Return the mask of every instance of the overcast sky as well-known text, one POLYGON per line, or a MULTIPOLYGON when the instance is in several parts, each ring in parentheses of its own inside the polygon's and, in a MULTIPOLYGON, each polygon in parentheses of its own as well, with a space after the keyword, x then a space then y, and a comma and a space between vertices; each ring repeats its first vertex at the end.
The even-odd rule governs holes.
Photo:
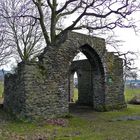
POLYGON ((120 48, 121 51, 124 52, 128 51, 132 51, 136 52, 137 56, 136 60, 135 61, 135 66, 137 66, 140 70, 140 34, 138 34, 136 35, 134 31, 131 29, 118 29, 116 32, 116 33, 119 37, 121 40, 125 41, 120 48))
MULTIPOLYGON (((137 24, 136 24, 138 28, 137 27, 137 31, 139 30, 139 32, 136 32, 135 33, 134 29, 122 28, 124 29, 120 28, 117 28, 119 27, 115 28, 115 30, 114 31, 116 36, 118 36, 118 38, 116 39, 121 40, 125 42, 120 43, 123 45, 119 47, 119 49, 120 51, 125 53, 125 52, 129 51, 136 52, 136 54, 137 56, 134 55, 134 56, 131 55, 130 57, 134 57, 136 59, 134 63, 135 63, 134 66, 134 67, 138 67, 139 70, 140 68, 140 16, 139 12, 138 12, 134 14, 133 17, 135 20, 136 22, 137 20, 137 24)), ((108 51, 114 51, 112 46, 112 49, 111 47, 107 47, 108 51)), ((140 77, 140 73, 139 71, 139 75, 140 77)))
MULTIPOLYGON (((119 36, 118 40, 119 39, 125 41, 123 42, 121 48, 120 46, 120 50, 121 52, 132 51, 137 52, 137 55, 138 57, 135 62, 135 66, 139 67, 140 70, 140 34, 138 35, 135 34, 134 30, 130 29, 121 29, 117 28, 116 30, 115 28, 115 32, 117 36, 119 36)), ((14 64, 13 60, 12 59, 12 63, 6 66, 4 66, 4 70, 5 69, 9 70, 12 65, 14 64)), ((110 48, 109 51, 112 51, 110 48)))
MULTIPOLYGON (((120 46, 120 50, 121 52, 132 51, 137 52, 138 57, 135 62, 135 66, 137 66, 140 70, 140 31, 138 35, 136 35, 133 29, 124 29, 116 28, 115 30, 115 34, 119 37, 118 39, 125 41, 123 42, 121 48, 120 46)), ((133 14, 133 17, 136 21, 140 21, 140 15, 138 11, 137 13, 133 14)), ((2 67, 5 69, 10 70, 10 67, 14 65, 14 61, 12 59, 11 64, 7 64, 9 65, 2 67)), ((139 30, 140 28, 140 22, 136 25, 139 26, 139 30)), ((68 20, 66 24, 70 23, 68 22, 68 20)), ((112 51, 110 48, 109 51, 112 51)))
MULTIPOLYGON (((116 38, 125 42, 120 43, 123 45, 119 47, 119 51, 123 53, 124 51, 124 53, 128 51, 136 52, 136 54, 137 56, 134 55, 134 56, 131 55, 130 57, 134 57, 136 59, 135 62, 134 67, 138 67, 140 70, 140 32, 138 35, 138 33, 136 34, 133 29, 123 29, 117 28, 116 30, 115 28, 115 33, 118 37, 119 38, 116 38)), ((114 51, 113 47, 107 47, 108 51, 114 51)), ((80 59, 84 59, 86 58, 81 55, 80 59)))

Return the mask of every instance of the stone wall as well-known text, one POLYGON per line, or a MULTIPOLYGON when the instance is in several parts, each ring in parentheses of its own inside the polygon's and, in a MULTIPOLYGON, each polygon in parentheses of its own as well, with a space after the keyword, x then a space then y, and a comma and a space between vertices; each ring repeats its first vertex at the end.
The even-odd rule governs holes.
POLYGON ((124 96, 124 88, 123 71, 123 63, 122 59, 117 56, 116 56, 112 53, 107 53, 107 54, 106 58, 107 57, 106 61, 107 66, 106 79, 106 93, 107 95, 105 99, 106 101, 106 106, 107 110, 110 110, 110 108, 114 109, 115 108, 126 107, 124 96))
POLYGON ((4 82, 4 108, 6 108, 6 109, 14 114, 21 111, 24 107, 25 97, 26 99, 24 89, 25 89, 24 84, 24 77, 22 72, 21 71, 20 67, 18 67, 18 70, 16 74, 9 74, 5 75, 4 82))
POLYGON ((50 118, 56 116, 66 115, 68 112, 68 107, 67 96, 62 94, 58 94, 58 92, 52 92, 53 90, 55 91, 55 85, 53 82, 47 81, 47 77, 44 70, 40 65, 39 63, 20 63, 18 66, 18 70, 16 74, 9 74, 5 76, 5 86, 4 103, 4 107, 7 111, 11 112, 20 118, 35 118, 33 119, 42 118, 50 118))
MULTIPOLYGON (((5 75, 5 83, 4 108, 9 111, 13 113, 18 117, 37 118, 48 118, 53 117, 62 116, 66 115, 69 111, 69 79, 70 69, 73 59, 76 55, 80 51, 84 53, 88 59, 91 69, 91 76, 87 71, 83 69, 83 73, 84 77, 79 81, 87 81, 87 85, 90 84, 90 89, 88 93, 93 101, 88 101, 93 103, 93 109, 100 111, 109 110, 117 108, 121 108, 125 106, 123 90, 123 83, 122 60, 111 53, 107 53, 105 46, 105 40, 101 38, 93 37, 77 33, 69 32, 65 38, 67 38, 65 42, 56 46, 51 46, 44 50, 44 53, 39 57, 39 61, 35 63, 30 62, 26 63, 19 63, 17 73, 13 75, 5 75), (91 83, 87 80, 91 78, 91 83)), ((86 89, 81 87, 81 102, 83 100, 82 98, 86 96, 84 93, 86 89)), ((83 86, 86 88, 86 85, 83 86)))

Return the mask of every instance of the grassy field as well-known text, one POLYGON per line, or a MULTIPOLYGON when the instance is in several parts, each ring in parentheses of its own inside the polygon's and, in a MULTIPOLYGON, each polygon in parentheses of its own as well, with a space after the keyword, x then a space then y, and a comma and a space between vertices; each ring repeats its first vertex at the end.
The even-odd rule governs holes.
POLYGON ((78 99, 78 89, 76 88, 74 88, 74 93, 73 100, 75 103, 78 99))
POLYGON ((4 83, 0 82, 0 105, 3 101, 3 84, 4 83))
MULTIPOLYGON (((72 113, 72 117, 63 119, 58 119, 59 123, 55 123, 55 125, 51 125, 46 121, 42 121, 35 123, 31 123, 23 121, 20 121, 16 120, 6 113, 1 109, 0 110, 0 140, 140 140, 140 120, 117 120, 117 118, 124 116, 140 116, 140 106, 136 105, 128 105, 128 107, 129 108, 118 111, 103 112, 99 112, 89 111, 83 112, 82 111, 80 115, 78 114, 72 113)), ((138 94, 140 90, 135 90, 127 89, 125 93, 126 99, 127 100, 129 100, 134 94, 138 94)), ((75 94, 75 101, 78 96, 78 94, 75 94)))
MULTIPOLYGON (((132 88, 126 88, 125 91, 125 98, 126 102, 127 102, 134 97, 134 96, 139 94, 140 96, 140 88, 134 88, 136 89, 132 88)), ((74 92, 73 100, 75 103, 78 99, 78 89, 76 88, 75 87, 74 92)))
POLYGON ((0 98, 2 98, 3 94, 3 84, 4 83, 0 82, 0 98))
POLYGON ((132 89, 134 88, 127 88, 125 91, 125 96, 126 102, 127 102, 134 97, 134 96, 139 94, 140 96, 140 88, 132 89))

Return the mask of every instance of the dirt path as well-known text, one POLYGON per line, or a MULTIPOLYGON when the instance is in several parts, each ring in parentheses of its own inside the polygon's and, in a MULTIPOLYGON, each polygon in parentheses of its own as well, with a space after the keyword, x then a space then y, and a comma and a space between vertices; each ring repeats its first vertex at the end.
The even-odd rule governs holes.
POLYGON ((94 120, 98 117, 95 115, 95 111, 91 108, 93 107, 87 106, 78 105, 74 104, 70 104, 70 113, 75 116, 79 116, 78 117, 90 120, 94 120))

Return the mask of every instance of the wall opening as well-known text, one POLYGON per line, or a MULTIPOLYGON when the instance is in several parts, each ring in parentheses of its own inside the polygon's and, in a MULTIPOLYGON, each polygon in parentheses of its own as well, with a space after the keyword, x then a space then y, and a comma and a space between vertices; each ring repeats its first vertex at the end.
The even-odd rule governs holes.
POLYGON ((72 103, 76 103, 78 100, 78 77, 77 72, 75 72, 71 74, 70 77, 70 85, 69 98, 69 102, 72 103))
POLYGON ((73 98, 73 102, 76 103, 78 100, 79 96, 78 92, 79 94, 78 87, 78 76, 76 71, 74 74, 73 80, 74 78, 74 89, 73 96, 74 94, 73 98))
MULTIPOLYGON (((100 58, 96 51, 88 45, 87 44, 85 45, 80 47, 81 52, 76 55, 73 60, 70 67, 70 79, 73 79, 74 81, 74 75, 75 71, 77 74, 78 88, 77 86, 78 92, 78 99, 76 102, 72 102, 80 105, 92 106, 92 108, 96 108, 97 105, 101 105, 104 104, 105 97, 104 93, 104 71, 102 63, 100 58)), ((75 86, 71 86, 71 84, 69 86, 69 94, 73 93, 74 96, 76 94, 73 92, 77 90, 71 89, 75 86)), ((71 83, 72 83, 73 82, 68 82, 71 83)))
POLYGON ((77 54, 74 58, 71 66, 70 79, 70 90, 69 92, 70 96, 70 100, 69 98, 70 103, 73 103, 81 105, 92 105, 91 101, 92 97, 90 96, 93 96, 88 94, 91 94, 91 90, 92 86, 91 88, 92 78, 91 71, 91 67, 90 63, 85 55, 81 52, 77 54))

